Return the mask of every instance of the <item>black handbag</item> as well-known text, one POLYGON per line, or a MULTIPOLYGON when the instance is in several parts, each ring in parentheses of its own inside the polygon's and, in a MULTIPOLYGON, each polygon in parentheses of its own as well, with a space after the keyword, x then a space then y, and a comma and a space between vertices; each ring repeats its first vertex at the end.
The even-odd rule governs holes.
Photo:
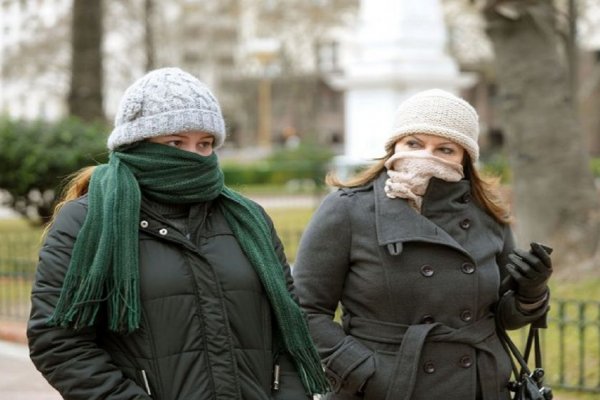
POLYGON ((524 354, 522 354, 507 333, 500 320, 497 313, 496 318, 497 333, 502 345, 508 353, 510 358, 515 379, 508 383, 508 389, 515 394, 511 398, 514 400, 549 400, 553 399, 553 394, 551 388, 543 385, 544 371, 542 364, 542 357, 539 334, 539 328, 535 322, 530 325, 529 331, 525 348, 524 354), (534 352, 535 364, 533 371, 527 366, 528 360, 532 347, 534 352))

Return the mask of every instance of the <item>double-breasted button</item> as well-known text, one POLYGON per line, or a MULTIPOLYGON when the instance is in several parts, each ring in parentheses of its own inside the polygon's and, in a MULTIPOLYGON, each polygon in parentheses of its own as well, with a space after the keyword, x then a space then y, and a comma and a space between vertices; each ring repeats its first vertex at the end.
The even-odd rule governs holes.
POLYGON ((463 368, 469 368, 472 366, 473 362, 471 357, 467 355, 463 355, 459 360, 459 366, 461 366, 463 368))
POLYGON ((422 266, 420 270, 422 275, 426 277, 430 277, 434 275, 434 268, 427 264, 426 264, 422 266))
POLYGON ((332 389, 336 392, 340 389, 343 382, 341 378, 331 370, 327 370, 327 379, 332 389))
POLYGON ((140 226, 143 228, 147 228, 149 224, 148 221, 144 220, 143 219, 140 223, 140 226))
POLYGON ((461 202, 467 204, 465 203, 469 203, 471 200, 471 194, 467 192, 468 193, 463 194, 460 199, 461 202))
POLYGON ((426 361, 423 365, 423 369, 425 373, 430 374, 434 373, 435 371, 435 366, 433 362, 431 361, 426 361))
POLYGON ((159 230, 159 234, 163 236, 167 235, 168 234, 168 230, 165 228, 163 228, 159 230))
POLYGON ((434 322, 435 320, 433 316, 429 314, 427 314, 422 317, 422 323, 426 324, 430 324, 434 322))
POLYGON ((468 322, 472 320, 472 314, 471 310, 466 309, 461 312, 460 317, 464 322, 468 322))
POLYGON ((469 229, 471 226, 471 220, 468 218, 466 218, 461 221, 460 222, 460 227, 464 229, 469 229))
POLYGON ((462 272, 466 274, 471 274, 475 272, 475 266, 471 263, 463 263, 461 267, 462 272))

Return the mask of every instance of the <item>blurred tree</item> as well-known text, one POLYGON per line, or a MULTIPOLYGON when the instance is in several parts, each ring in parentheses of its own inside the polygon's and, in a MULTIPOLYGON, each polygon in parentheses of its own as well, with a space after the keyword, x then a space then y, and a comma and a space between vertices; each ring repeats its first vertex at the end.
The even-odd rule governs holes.
POLYGON ((154 38, 154 22, 155 4, 155 0, 144 0, 144 40, 146 56, 146 63, 145 67, 147 71, 154 69, 156 64, 156 60, 154 38))
POLYGON ((104 119, 103 100, 102 40, 103 36, 103 13, 102 0, 73 0, 71 43, 72 52, 71 57, 71 81, 68 99, 69 114, 87 121, 91 121, 104 119))
POLYGON ((89 124, 77 119, 69 119, 56 123, 16 121, 5 119, 0 119, 0 186, 11 196, 8 205, 34 223, 44 223, 50 217, 56 194, 59 192, 65 178, 80 168, 100 162, 105 162, 107 157, 106 142, 106 127, 100 124, 89 124))
POLYGON ((485 0, 483 12, 488 24, 487 30, 494 47, 496 79, 499 90, 500 109, 507 138, 506 143, 513 176, 517 236, 521 241, 534 240, 546 242, 556 248, 556 258, 560 266, 571 269, 582 266, 593 267, 593 258, 597 255, 600 236, 600 205, 589 166, 589 158, 571 90, 568 63, 557 29, 556 12, 552 1, 542 0, 514 1, 504 0, 485 0))

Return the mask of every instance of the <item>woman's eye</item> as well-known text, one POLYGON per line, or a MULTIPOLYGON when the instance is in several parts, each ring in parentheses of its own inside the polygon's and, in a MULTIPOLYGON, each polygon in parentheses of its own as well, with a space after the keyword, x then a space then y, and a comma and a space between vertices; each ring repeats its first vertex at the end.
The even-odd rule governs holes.
POLYGON ((440 151, 444 154, 449 155, 454 154, 454 149, 446 147, 442 147, 444 148, 440 148, 440 151))
POLYGON ((169 146, 176 147, 180 147, 182 143, 180 140, 172 140, 165 143, 169 146))
POLYGON ((201 148, 207 148, 212 147, 212 142, 202 142, 197 145, 201 148))
POLYGON ((406 142, 406 146, 409 148, 419 148, 420 146, 419 142, 418 142, 414 140, 410 140, 406 142))

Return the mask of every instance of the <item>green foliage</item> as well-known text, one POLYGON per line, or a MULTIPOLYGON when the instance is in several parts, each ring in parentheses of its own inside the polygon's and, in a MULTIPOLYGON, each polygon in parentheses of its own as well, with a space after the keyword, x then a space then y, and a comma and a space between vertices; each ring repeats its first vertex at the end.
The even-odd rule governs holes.
POLYGON ((227 185, 231 186, 248 185, 255 185, 266 184, 270 182, 270 178, 271 172, 268 164, 263 162, 252 164, 238 164, 226 163, 222 164, 222 167, 227 185))
POLYGON ((486 176, 490 176, 499 177, 502 184, 506 184, 511 182, 512 178, 512 172, 508 161, 506 157, 500 154, 496 154, 485 160, 482 160, 480 169, 482 173, 486 176))
POLYGON ((592 158, 590 161, 590 167, 594 177, 600 177, 600 158, 596 157, 597 158, 592 158))
POLYGON ((252 164, 238 164, 226 163, 222 165, 227 184, 233 186, 262 184, 281 185, 294 180, 309 180, 318 186, 322 185, 328 164, 334 154, 326 149, 313 144, 302 144, 295 148, 276 151, 268 159, 252 164))
POLYGON ((24 216, 36 221, 43 220, 49 216, 56 195, 60 190, 65 178, 72 173, 83 167, 106 161, 107 157, 106 144, 107 128, 103 125, 85 123, 77 119, 70 118, 54 123, 39 121, 31 122, 0 119, 0 188, 6 190, 10 196, 9 205, 24 216))

